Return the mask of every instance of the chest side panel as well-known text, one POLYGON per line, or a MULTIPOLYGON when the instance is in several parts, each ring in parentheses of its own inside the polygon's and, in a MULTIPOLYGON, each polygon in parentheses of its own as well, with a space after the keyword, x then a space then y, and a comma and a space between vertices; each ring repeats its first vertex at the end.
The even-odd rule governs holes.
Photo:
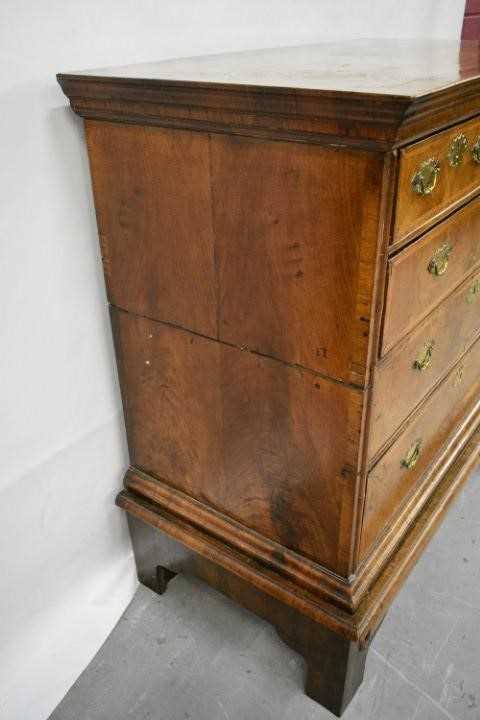
POLYGON ((255 142, 241 138, 218 135, 212 138, 213 222, 217 242, 219 303, 219 338, 237 345, 245 345, 260 352, 295 363, 352 383, 363 384, 365 376, 382 173, 381 155, 289 143, 255 142))
POLYGON ((348 571, 349 541, 343 526, 351 527, 357 458, 364 392, 321 378, 310 372, 193 334, 187 331, 113 309, 112 313, 132 464, 267 537, 342 574, 348 571))
POLYGON ((305 367, 350 383, 364 385, 380 205, 380 192, 383 163, 380 154, 294 143, 264 141, 220 135, 88 121, 87 130, 99 228, 110 302, 116 306, 159 321, 170 322, 203 335, 305 367))
POLYGON ((211 214, 208 136, 198 133, 166 131, 155 128, 99 122, 86 122, 86 130, 101 249, 109 299, 112 304, 141 315, 169 321, 210 336, 216 335, 216 312, 214 242, 211 214))

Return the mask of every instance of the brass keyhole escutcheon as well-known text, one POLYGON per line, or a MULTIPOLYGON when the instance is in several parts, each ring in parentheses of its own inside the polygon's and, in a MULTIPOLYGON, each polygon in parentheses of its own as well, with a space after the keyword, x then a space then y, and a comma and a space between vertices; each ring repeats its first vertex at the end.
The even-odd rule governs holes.
POLYGON ((414 174, 411 181, 412 187, 414 192, 422 196, 430 194, 435 188, 440 170, 440 162, 435 158, 430 158, 422 163, 414 174))
POLYGON ((420 455, 422 442, 421 440, 417 440, 408 451, 407 455, 403 458, 401 462, 401 466, 407 469, 411 469, 415 467, 420 455))
POLYGON ((432 360, 432 356, 435 344, 435 341, 432 341, 426 344, 415 360, 413 364, 414 369, 421 371, 423 371, 429 367, 430 367, 432 360))
POLYGON ((480 164, 480 137, 478 137, 476 143, 473 145, 472 150, 472 155, 474 162, 480 164))
POLYGON ((471 304, 472 303, 480 296, 480 279, 477 279, 472 285, 469 289, 467 295, 467 302, 471 304))
POLYGON ((468 140, 464 133, 461 133, 453 139, 449 147, 448 154, 448 160, 451 167, 458 167, 462 164, 465 154, 468 149, 468 140))
POLYGON ((434 254, 429 263, 427 269, 430 274, 437 276, 441 276, 446 272, 448 265, 450 255, 453 249, 453 247, 447 242, 440 247, 434 254))

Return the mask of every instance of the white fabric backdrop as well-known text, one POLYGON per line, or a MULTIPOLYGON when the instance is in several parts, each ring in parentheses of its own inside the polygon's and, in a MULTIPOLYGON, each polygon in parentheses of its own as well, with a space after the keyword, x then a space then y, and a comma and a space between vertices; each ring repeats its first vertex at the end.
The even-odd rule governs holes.
POLYGON ((0 717, 4 720, 40 720, 47 717, 104 640, 134 592, 136 580, 125 520, 113 503, 127 460, 126 447, 96 234, 82 124, 66 107, 66 101, 55 81, 55 72, 181 56, 280 45, 304 44, 336 37, 411 36, 459 37, 464 0, 368 0, 202 0, 146 0, 3 0, 0 7, 0 307, 2 340, 0 358, 0 578, 0 717))

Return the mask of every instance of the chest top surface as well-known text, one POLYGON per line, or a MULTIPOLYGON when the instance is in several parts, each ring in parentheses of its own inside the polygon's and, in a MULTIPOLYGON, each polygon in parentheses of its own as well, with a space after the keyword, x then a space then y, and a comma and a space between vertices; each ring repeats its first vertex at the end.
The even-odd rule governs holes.
POLYGON ((57 77, 74 110, 85 118, 99 119, 245 134, 265 134, 276 137, 329 143, 341 140, 343 144, 392 149, 479 113, 480 77, 479 43, 473 40, 462 44, 440 41, 359 40, 345 43, 328 43, 211 55, 61 74, 57 77))
POLYGON ((138 81, 148 83, 167 81, 186 83, 245 86, 368 94, 372 93, 415 98, 463 83, 475 82, 480 79, 480 60, 477 42, 466 42, 460 48, 456 42, 401 40, 358 40, 341 43, 328 43, 217 54, 145 63, 118 67, 88 70, 71 74, 80 76, 138 81))

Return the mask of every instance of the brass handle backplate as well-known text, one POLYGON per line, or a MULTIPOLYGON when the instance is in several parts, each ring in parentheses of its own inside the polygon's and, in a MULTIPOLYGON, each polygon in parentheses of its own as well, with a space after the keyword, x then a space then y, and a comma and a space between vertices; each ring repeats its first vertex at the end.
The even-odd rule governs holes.
POLYGON ((473 145, 472 150, 472 155, 473 159, 475 162, 480 164, 480 137, 478 137, 476 143, 473 145))
POLYGON ((408 451, 407 455, 403 458, 401 462, 401 466, 407 469, 410 469, 414 468, 419 458, 421 451, 421 447, 422 443, 421 440, 417 440, 408 451))
POLYGON ((451 167, 457 167, 461 165, 463 161, 465 154, 468 149, 468 142, 467 138, 463 132, 453 139, 449 147, 448 154, 448 160, 451 167))
POLYGON ((423 371, 431 365, 432 359, 433 350, 436 342, 432 340, 432 341, 426 344, 413 363, 413 367, 419 371, 423 371))
POLYGON ((422 196, 430 194, 435 188, 440 170, 440 162, 435 158, 431 158, 421 163, 411 180, 412 187, 414 192, 422 196))
POLYGON ((436 276, 441 276, 446 272, 448 265, 450 255, 453 249, 449 242, 445 243, 435 252, 430 261, 427 268, 428 272, 436 276))

